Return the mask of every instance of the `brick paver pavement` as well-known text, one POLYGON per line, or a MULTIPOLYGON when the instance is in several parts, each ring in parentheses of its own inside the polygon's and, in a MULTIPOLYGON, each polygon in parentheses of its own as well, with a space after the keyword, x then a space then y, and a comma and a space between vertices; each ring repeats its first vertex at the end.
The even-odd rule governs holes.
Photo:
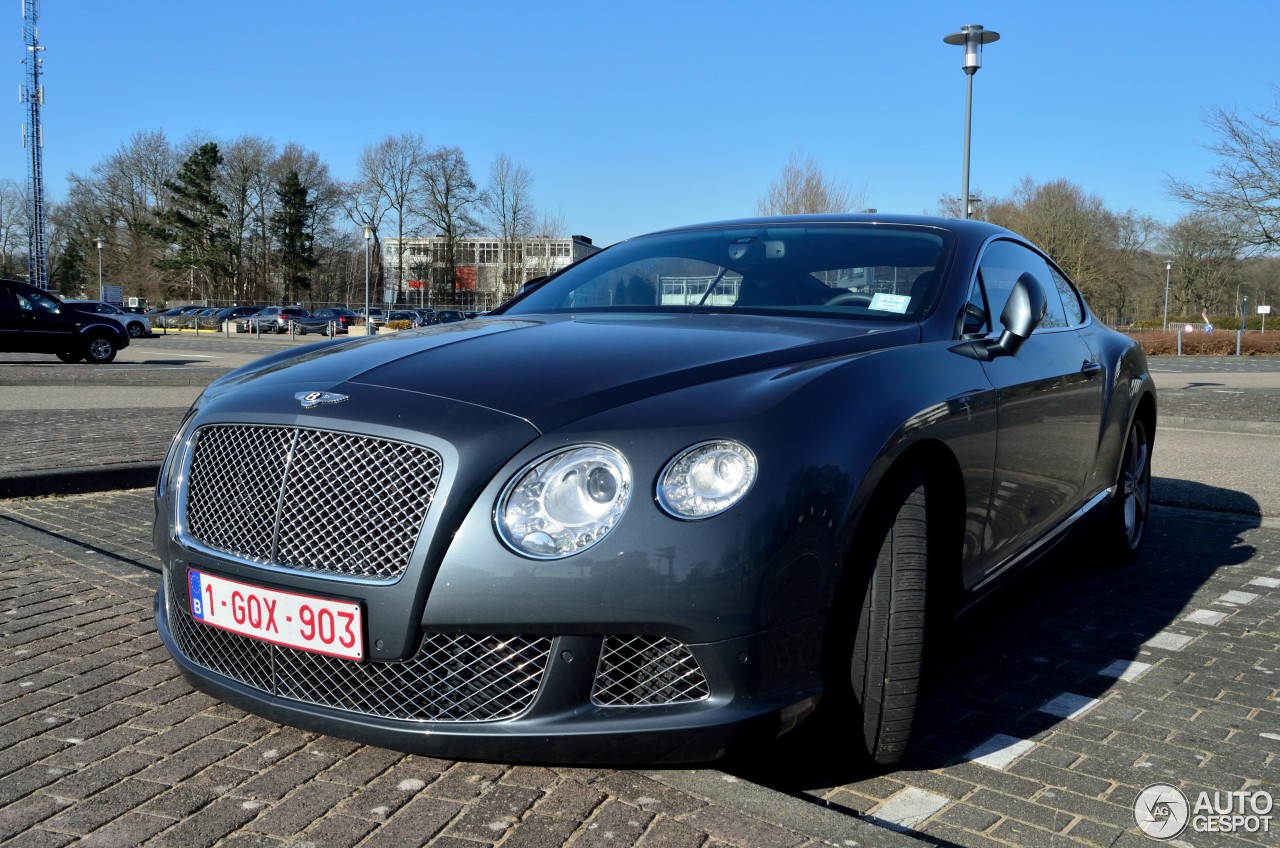
MULTIPOLYGON (((0 502, 0 846, 214 846, 468 846, 592 846, 793 848, 820 844, 813 836, 671 786, 672 773, 455 762, 393 752, 276 725, 194 691, 181 678, 155 632, 151 612, 159 565, 150 549, 151 492, 134 491, 0 502)), ((843 844, 877 846, 913 844, 905 837, 833 815, 825 827, 843 844)))

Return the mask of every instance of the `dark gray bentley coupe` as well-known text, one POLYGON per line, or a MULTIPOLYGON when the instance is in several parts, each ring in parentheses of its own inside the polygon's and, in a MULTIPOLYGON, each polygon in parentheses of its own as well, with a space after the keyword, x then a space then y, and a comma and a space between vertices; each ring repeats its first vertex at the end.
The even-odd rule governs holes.
POLYGON ((155 609, 160 635, 188 679, 200 689, 280 722, 412 752, 459 758, 623 763, 705 760, 784 731, 817 711, 861 753, 884 765, 901 758, 910 739, 925 646, 931 632, 1088 522, 1096 555, 1124 562, 1136 556, 1146 528, 1156 411, 1155 391, 1140 347, 1096 322, 1072 282, 1031 243, 983 222, 888 216, 819 216, 744 220, 669 230, 622 242, 561 271, 480 320, 315 345, 262 359, 209 385, 176 434, 158 482, 154 539, 165 570, 155 609))

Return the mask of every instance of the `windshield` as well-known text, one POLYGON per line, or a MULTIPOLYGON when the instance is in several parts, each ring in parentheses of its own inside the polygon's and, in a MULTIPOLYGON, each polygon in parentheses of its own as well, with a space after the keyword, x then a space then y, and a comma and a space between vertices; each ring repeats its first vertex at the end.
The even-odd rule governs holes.
POLYGON ((899 321, 918 320, 931 308, 953 239, 950 232, 935 227, 877 224, 811 224, 708 228, 647 236, 618 244, 579 263, 502 310, 503 314, 637 310, 790 312, 833 317, 899 321))

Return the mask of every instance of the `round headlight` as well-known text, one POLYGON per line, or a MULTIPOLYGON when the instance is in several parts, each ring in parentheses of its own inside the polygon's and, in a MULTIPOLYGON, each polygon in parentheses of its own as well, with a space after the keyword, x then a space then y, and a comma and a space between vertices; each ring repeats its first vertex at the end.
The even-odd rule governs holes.
POLYGON ((495 513, 495 524, 499 537, 517 553, 540 559, 555 559, 575 554, 593 545, 606 535, 624 511, 630 499, 631 477, 629 465, 621 454, 609 447, 589 445, 570 448, 541 458, 521 469, 506 486, 498 501, 495 513))
POLYGON ((757 475, 756 458, 749 448, 735 440, 719 440, 693 445, 668 463, 659 480, 657 495, 660 505, 673 516, 688 519, 707 518, 729 509, 749 491, 757 475))

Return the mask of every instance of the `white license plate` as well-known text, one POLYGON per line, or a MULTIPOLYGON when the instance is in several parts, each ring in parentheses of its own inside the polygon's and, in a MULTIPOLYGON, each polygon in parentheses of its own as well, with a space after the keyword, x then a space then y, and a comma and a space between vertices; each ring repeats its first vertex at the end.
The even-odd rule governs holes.
POLYGON ((360 604, 264 588, 188 569, 191 614, 197 621, 246 636, 280 645, 350 660, 363 660, 362 612, 360 604))

